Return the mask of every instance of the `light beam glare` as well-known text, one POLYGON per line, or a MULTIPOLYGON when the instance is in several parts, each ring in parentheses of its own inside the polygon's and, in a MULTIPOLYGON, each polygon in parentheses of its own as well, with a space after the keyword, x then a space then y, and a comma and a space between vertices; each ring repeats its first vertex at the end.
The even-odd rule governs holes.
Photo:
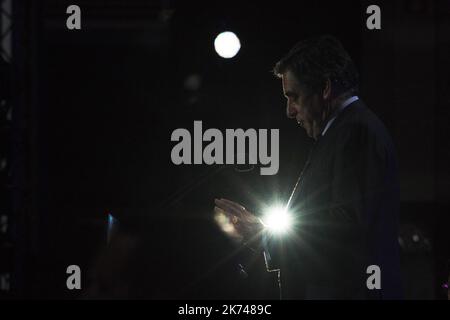
POLYGON ((265 210, 262 220, 263 224, 268 231, 274 234, 282 234, 286 233, 290 231, 293 223, 292 215, 288 212, 287 208, 279 205, 270 207, 265 210))

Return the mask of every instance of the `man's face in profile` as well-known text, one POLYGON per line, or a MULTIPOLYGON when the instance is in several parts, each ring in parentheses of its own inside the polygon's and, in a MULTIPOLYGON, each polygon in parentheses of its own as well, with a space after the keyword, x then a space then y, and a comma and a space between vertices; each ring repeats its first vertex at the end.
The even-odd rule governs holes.
POLYGON ((282 76, 283 93, 287 99, 287 110, 286 108, 287 118, 294 119, 303 127, 304 127, 309 137, 315 138, 319 135, 322 125, 322 112, 324 104, 323 99, 317 94, 307 96, 306 92, 301 87, 298 81, 292 72, 288 70, 282 76))

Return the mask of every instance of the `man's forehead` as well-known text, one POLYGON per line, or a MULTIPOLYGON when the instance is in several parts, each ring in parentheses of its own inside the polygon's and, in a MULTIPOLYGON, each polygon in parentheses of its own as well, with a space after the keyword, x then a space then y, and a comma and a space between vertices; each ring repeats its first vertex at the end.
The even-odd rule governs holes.
POLYGON ((291 91, 297 91, 299 88, 299 84, 296 78, 292 73, 292 72, 288 70, 284 73, 283 73, 281 77, 282 79, 283 90, 284 92, 291 91))

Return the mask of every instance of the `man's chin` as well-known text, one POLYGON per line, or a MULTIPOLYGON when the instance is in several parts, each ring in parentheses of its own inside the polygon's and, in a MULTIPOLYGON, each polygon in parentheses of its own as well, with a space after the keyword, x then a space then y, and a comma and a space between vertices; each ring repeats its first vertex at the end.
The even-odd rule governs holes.
POLYGON ((312 138, 314 138, 313 130, 312 127, 304 122, 301 125, 299 122, 299 124, 305 131, 307 135, 308 136, 312 138))
POLYGON ((313 138, 313 130, 309 127, 304 127, 305 130, 307 135, 308 136, 312 138, 313 138))

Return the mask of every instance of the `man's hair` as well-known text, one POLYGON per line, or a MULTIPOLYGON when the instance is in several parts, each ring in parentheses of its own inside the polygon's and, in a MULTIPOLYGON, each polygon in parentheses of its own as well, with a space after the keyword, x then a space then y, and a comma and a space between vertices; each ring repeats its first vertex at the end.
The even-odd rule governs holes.
POLYGON ((318 37, 307 39, 296 44, 275 66, 273 71, 276 76, 280 77, 288 71, 291 71, 308 94, 317 93, 323 90, 327 79, 331 81, 332 95, 333 98, 345 93, 352 94, 356 94, 358 90, 358 72, 351 58, 340 42, 335 37, 328 35, 324 35, 318 37))

